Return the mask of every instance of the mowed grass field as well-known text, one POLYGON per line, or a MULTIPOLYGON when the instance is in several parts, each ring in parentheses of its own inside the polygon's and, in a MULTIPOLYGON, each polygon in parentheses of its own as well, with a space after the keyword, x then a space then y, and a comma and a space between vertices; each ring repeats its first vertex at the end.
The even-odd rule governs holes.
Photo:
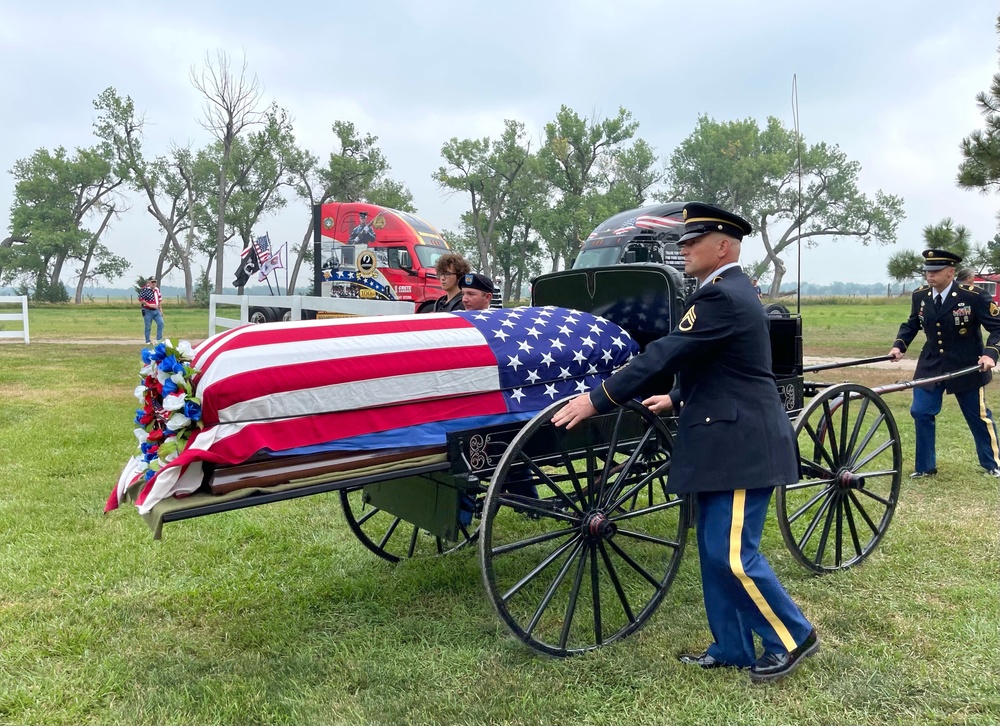
MULTIPOLYGON (((678 577, 660 608, 641 632, 617 644, 571 659, 553 659, 528 650, 506 633, 483 594, 474 549, 392 565, 370 554, 348 530, 336 495, 322 495, 166 525, 160 542, 131 507, 103 515, 103 504, 134 446, 132 424, 143 321, 134 308, 88 306, 31 309, 32 344, 0 343, 0 724, 913 724, 994 724, 1000 722, 1000 599, 998 595, 998 480, 983 476, 955 401, 948 397, 938 425, 939 477, 904 484, 900 503, 883 544, 860 568, 817 578, 802 570, 787 553, 772 517, 762 546, 785 586, 817 626, 823 649, 790 678, 769 686, 752 686, 744 674, 683 668, 674 655, 709 643, 692 534, 678 577)), ((806 355, 864 357, 885 353, 907 311, 905 300, 806 304, 802 309, 806 355)), ((166 309, 167 337, 200 341, 208 335, 206 310, 166 309)), ((873 386, 907 377, 901 371, 865 368, 823 372, 811 379, 857 381, 873 386)), ((899 425, 907 474, 914 445, 908 391, 886 396, 899 425)), ((997 383, 988 388, 988 401, 999 410, 997 383)))

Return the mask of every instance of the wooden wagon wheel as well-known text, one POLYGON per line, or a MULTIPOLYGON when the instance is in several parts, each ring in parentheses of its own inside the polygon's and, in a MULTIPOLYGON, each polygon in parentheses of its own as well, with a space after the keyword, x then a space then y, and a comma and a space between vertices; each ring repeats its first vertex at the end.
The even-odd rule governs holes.
MULTIPOLYGON (((417 557, 443 555, 463 548, 475 542, 478 537, 478 522, 474 519, 460 529, 458 542, 448 541, 381 509, 363 501, 363 487, 340 490, 340 500, 349 527, 362 544, 376 555, 391 562, 417 557)), ((480 494, 478 503, 470 503, 470 508, 477 508, 482 498, 480 494)))
POLYGON ((776 506, 778 524, 786 545, 799 563, 816 573, 842 570, 860 563, 874 550, 884 536, 897 505, 901 481, 902 457, 899 435, 892 412, 882 398, 870 389, 858 384, 844 383, 827 388, 809 402, 794 423, 799 446, 801 479, 798 483, 776 489, 776 506))
POLYGON ((518 639, 538 651, 564 657, 619 640, 639 629, 658 607, 676 574, 686 542, 689 500, 665 491, 673 440, 662 420, 634 402, 610 414, 591 418, 568 431, 551 425, 550 418, 568 401, 562 400, 541 411, 517 434, 500 460, 487 491, 480 531, 479 556, 485 592, 502 620, 518 639))

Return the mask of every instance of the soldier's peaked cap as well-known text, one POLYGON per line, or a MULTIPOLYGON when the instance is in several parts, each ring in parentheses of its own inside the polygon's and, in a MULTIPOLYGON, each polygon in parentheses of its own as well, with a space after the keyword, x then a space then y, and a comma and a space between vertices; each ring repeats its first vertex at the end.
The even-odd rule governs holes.
POLYGON ((690 202, 683 209, 684 233, 677 243, 681 244, 712 232, 719 232, 740 241, 745 236, 752 234, 753 230, 749 222, 738 215, 713 205, 697 202, 690 202))
POLYGON ((937 271, 949 267, 954 267, 963 260, 960 256, 947 250, 932 249, 928 249, 921 252, 924 259, 923 271, 937 271))
POLYGON ((484 275, 476 273, 469 273, 462 276, 459 280, 459 288, 464 289, 469 288, 491 293, 496 292, 491 279, 484 275))

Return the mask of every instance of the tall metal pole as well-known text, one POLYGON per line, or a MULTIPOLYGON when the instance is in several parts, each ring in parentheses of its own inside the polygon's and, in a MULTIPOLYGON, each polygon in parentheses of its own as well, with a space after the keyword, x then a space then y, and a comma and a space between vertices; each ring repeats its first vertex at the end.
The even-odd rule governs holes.
POLYGON ((797 242, 797 280, 796 303, 796 314, 801 316, 801 259, 802 255, 801 238, 802 212, 802 184, 801 139, 799 117, 797 86, 797 77, 793 73, 792 91, 793 113, 793 121, 796 140, 797 171, 798 177, 798 193, 797 198, 798 206, 797 223, 798 221, 797 242))

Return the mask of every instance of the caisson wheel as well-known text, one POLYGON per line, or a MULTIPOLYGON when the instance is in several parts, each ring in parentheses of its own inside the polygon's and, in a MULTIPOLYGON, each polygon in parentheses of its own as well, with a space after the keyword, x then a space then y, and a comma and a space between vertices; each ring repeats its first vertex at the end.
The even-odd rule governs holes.
POLYGON ((869 556, 883 538, 897 505, 901 481, 902 455, 897 427, 890 409, 881 397, 861 384, 846 383, 828 387, 808 403, 794 423, 799 446, 801 479, 798 483, 777 489, 775 498, 778 523, 785 542, 795 559, 813 572, 822 573, 845 569, 860 563, 869 556))
MULTIPOLYGON (((393 562, 415 557, 442 555, 462 548, 475 542, 478 536, 478 512, 470 511, 469 522, 460 527, 459 541, 455 542, 442 539, 394 515, 363 501, 363 487, 340 490, 340 499, 348 526, 365 547, 383 559, 393 562)), ((478 504, 470 498, 468 508, 472 510, 478 508, 478 504)))
POLYGON ((498 463, 487 492, 480 531, 479 557, 486 594, 505 625, 525 644, 548 655, 563 656, 586 651, 623 638, 639 629, 657 608, 675 576, 684 548, 688 524, 688 500, 666 492, 673 438, 662 420, 634 401, 610 414, 592 417, 570 430, 553 426, 549 419, 567 402, 563 400, 540 412, 517 434, 498 463))

